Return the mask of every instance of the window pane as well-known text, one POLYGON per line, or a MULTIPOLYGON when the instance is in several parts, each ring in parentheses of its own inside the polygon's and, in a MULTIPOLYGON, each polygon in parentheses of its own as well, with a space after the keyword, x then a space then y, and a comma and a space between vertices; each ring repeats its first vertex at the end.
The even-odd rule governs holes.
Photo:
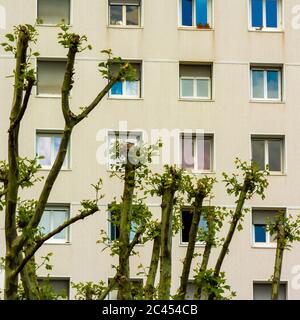
POLYGON ((207 14, 208 10, 207 9, 207 1, 209 0, 195 0, 196 2, 196 23, 197 25, 200 24, 204 25, 208 23, 207 14))
POLYGON ((255 233, 255 242, 258 243, 265 243, 266 241, 266 226, 264 225, 254 225, 255 233))
POLYGON ((278 99, 279 97, 279 72, 277 71, 267 71, 267 84, 268 98, 271 99, 278 99))
POLYGON ((122 95, 123 93, 123 83, 121 82, 116 82, 111 89, 111 94, 114 95, 122 95))
POLYGON ((189 168, 194 168, 194 154, 193 147, 194 149, 193 142, 193 138, 191 137, 183 136, 182 139, 182 167, 186 169, 189 168))
MULTIPOLYGON (((67 212, 63 210, 62 211, 54 210, 56 211, 52 211, 53 227, 53 229, 55 229, 62 224, 67 220, 67 212)), ((54 235, 53 239, 66 240, 67 236, 67 228, 66 228, 59 233, 55 235, 54 235)))
POLYGON ((137 81, 126 81, 126 95, 129 96, 138 96, 138 86, 139 82, 137 81))
POLYGON ((201 217, 199 224, 199 228, 203 229, 200 231, 205 232, 208 230, 207 221, 206 222, 205 218, 201 217))
POLYGON ((198 79, 197 82, 197 95, 198 97, 209 98, 209 80, 207 79, 198 79))
POLYGON ((183 79, 181 80, 182 90, 182 97, 193 97, 194 95, 193 84, 194 86, 194 81, 190 79, 183 79))
POLYGON ((122 5, 111 5, 110 8, 110 24, 113 25, 121 25, 123 24, 122 11, 122 5))
MULTIPOLYGON (((254 300, 271 300, 272 285, 271 284, 263 283, 254 283, 253 286, 253 296, 254 300)), ((279 295, 278 300, 286 300, 286 294, 287 288, 286 284, 282 283, 279 288, 279 295)))
POLYGON ((212 139, 208 138, 202 138, 198 137, 197 140, 197 150, 198 166, 198 170, 205 170, 210 171, 211 169, 211 155, 212 143, 212 139))
POLYGON ((277 0, 266 0, 266 26, 270 28, 277 28, 277 0))
POLYGON ((264 98, 264 71, 254 70, 252 70, 252 86, 253 98, 264 98))
POLYGON ((63 82, 65 70, 66 62, 64 61, 38 61, 38 94, 50 94, 61 95, 61 87, 63 82))
POLYGON ((263 25, 263 1, 261 0, 252 0, 252 27, 262 27, 263 25))
POLYGON ((272 171, 282 171, 281 165, 282 159, 282 141, 278 140, 270 140, 268 141, 269 157, 269 170, 272 171))
POLYGON ((192 222, 193 214, 189 211, 191 210, 183 210, 182 213, 182 224, 181 241, 183 243, 185 243, 189 241, 189 234, 192 222))
POLYGON ((264 170, 265 168, 265 141, 263 140, 252 140, 252 161, 256 162, 261 170, 264 170))
POLYGON ((39 224, 40 229, 42 234, 46 234, 50 232, 51 230, 50 220, 50 216, 51 212, 49 211, 44 211, 43 215, 42 216, 41 220, 39 224))
POLYGON ((139 6, 127 5, 126 8, 126 24, 129 25, 139 25, 139 6))
POLYGON ((70 0, 38 0, 38 18, 42 19, 43 24, 56 24, 61 23, 63 19, 66 24, 70 24, 70 0))
POLYGON ((193 1, 191 0, 182 0, 182 25, 185 26, 192 26, 193 24, 193 1))
POLYGON ((37 152, 38 156, 43 156, 44 158, 39 160, 39 164, 42 166, 50 166, 51 164, 51 137, 49 136, 38 136, 37 141, 37 152))

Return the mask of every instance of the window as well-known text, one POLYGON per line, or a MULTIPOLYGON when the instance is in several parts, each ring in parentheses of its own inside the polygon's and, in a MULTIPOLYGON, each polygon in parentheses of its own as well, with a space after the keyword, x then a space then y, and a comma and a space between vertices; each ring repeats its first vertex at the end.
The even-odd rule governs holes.
POLYGON ((194 65, 180 64, 180 98, 187 99, 196 99, 211 100, 211 91, 212 65, 194 65))
POLYGON ((282 0, 250 0, 251 16, 251 27, 259 30, 264 29, 271 30, 278 29, 282 27, 282 0))
MULTIPOLYGON (((43 169, 51 169, 52 165, 53 165, 59 150, 60 145, 62 137, 62 133, 55 131, 56 132, 48 131, 37 131, 36 140, 36 154, 39 156, 44 157, 38 161, 43 169)), ((62 169, 69 169, 69 157, 70 151, 68 147, 68 149, 62 169)))
MULTIPOLYGON (((189 234, 192 223, 193 214, 190 209, 186 208, 188 209, 183 209, 181 213, 182 221, 181 241, 181 243, 188 243, 189 239, 189 234)), ((199 223, 199 229, 203 231, 207 231, 207 223, 203 217, 204 216, 202 216, 199 223)))
POLYGON ((37 94, 41 96, 43 95, 50 96, 61 96, 61 89, 63 82, 66 66, 66 60, 57 60, 41 59, 37 59, 37 94))
POLYGON ((64 299, 69 299, 70 281, 70 279, 49 278, 48 278, 40 278, 39 277, 38 282, 40 286, 48 288, 50 285, 50 287, 56 295, 61 295, 66 298, 64 299))
POLYGON ((137 145, 141 143, 142 137, 142 133, 140 132, 122 132, 116 131, 114 132, 109 132, 108 135, 108 163, 109 169, 113 169, 114 164, 115 165, 120 165, 126 161, 126 155, 122 156, 122 150, 116 150, 116 142, 119 141, 122 143, 132 143, 133 145, 137 145), (117 151, 121 153, 117 160, 113 155, 117 153, 117 151))
POLYGON ((191 169, 197 171, 213 172, 213 144, 214 142, 213 135, 196 135, 182 134, 181 136, 182 168, 187 169, 191 169))
POLYGON ((252 160, 259 166, 260 170, 264 170, 268 164, 269 167, 269 171, 276 173, 284 173, 284 138, 280 137, 260 137, 252 136, 251 141, 252 139, 252 160))
POLYGON ((280 101, 282 98, 282 86, 281 73, 282 75, 281 69, 277 68, 269 68, 251 67, 251 98, 254 100, 263 100, 280 101))
MULTIPOLYGON (((271 300, 272 285, 269 283, 253 283, 253 300, 271 300)), ((278 299, 281 300, 287 300, 287 295, 286 297, 287 289, 287 283, 281 283, 279 289, 279 295, 278 299)))
POLYGON ((70 24, 70 6, 71 8, 70 0, 38 0, 38 18, 42 20, 42 24, 51 25, 55 25, 64 21, 65 24, 70 24))
POLYGON ((273 223, 275 221, 275 217, 278 213, 278 210, 264 209, 259 210, 255 208, 252 212, 253 237, 253 243, 256 245, 268 245, 272 244, 275 245, 276 243, 276 236, 274 235, 270 235, 269 231, 266 230, 267 223, 269 222, 273 223))
POLYGON ((212 0, 180 0, 180 12, 181 26, 188 27, 197 27, 201 29, 207 29, 211 28, 212 4, 212 0))
POLYGON ((140 26, 141 22, 141 1, 139 0, 109 0, 109 9, 110 25, 125 26, 140 26))
MULTIPOLYGON (((130 279, 131 283, 131 293, 133 297, 133 300, 136 300, 140 294, 140 293, 143 288, 143 279, 130 279)), ((108 300, 117 300, 117 295, 118 293, 117 284, 116 287, 110 292, 108 296, 108 300)), ((112 280, 111 277, 109 280, 108 278, 108 283, 109 285, 112 280)))
MULTIPOLYGON (((47 206, 44 212, 41 220, 39 225, 40 229, 43 234, 47 234, 55 229, 59 226, 63 224, 64 222, 70 218, 70 207, 68 206, 61 207, 57 206, 47 206)), ((69 242, 69 228, 66 228, 57 234, 47 241, 47 243, 65 243, 69 242)))
MULTIPOLYGON (((120 212, 115 212, 109 212, 109 239, 111 242, 119 239, 120 229, 119 224, 119 220, 120 212)), ((131 227, 129 240, 131 241, 134 239, 137 229, 137 224, 134 222, 132 222, 131 227)))
MULTIPOLYGON (((110 91, 110 97, 115 98, 123 98, 136 99, 141 97, 141 63, 131 63, 131 64, 136 71, 136 80, 132 81, 130 81, 116 82, 113 86, 110 91)), ((113 66, 111 71, 113 75, 115 73, 118 71, 118 66, 113 66)))
POLYGON ((2 291, 4 288, 4 269, 0 264, 0 301, 1 299, 1 295, 2 291))

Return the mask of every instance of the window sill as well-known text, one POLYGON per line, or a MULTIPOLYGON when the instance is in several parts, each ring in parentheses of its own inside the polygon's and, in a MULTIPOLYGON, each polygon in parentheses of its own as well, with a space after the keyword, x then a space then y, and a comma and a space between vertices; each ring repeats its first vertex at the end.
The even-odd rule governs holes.
MULTIPOLYGON (((51 171, 52 168, 41 168, 37 170, 40 172, 47 172, 51 171)), ((70 168, 63 168, 61 169, 60 170, 60 171, 65 172, 70 172, 73 170, 70 168)))
POLYGON ((276 243, 274 244, 255 244, 257 243, 251 245, 253 246, 250 246, 254 249, 275 249, 277 248, 277 244, 276 243))
MULTIPOLYGON (((206 244, 203 242, 204 243, 199 243, 199 242, 195 244, 195 247, 198 248, 204 248, 206 244)), ((179 247, 183 247, 184 248, 188 247, 188 243, 181 243, 180 242, 179 247)))
POLYGON ((178 26, 178 30, 191 31, 212 31, 210 32, 214 31, 214 28, 198 28, 194 26, 178 26))
POLYGON ((275 172, 271 172, 270 171, 269 176, 282 176, 280 177, 284 176, 288 176, 287 175, 286 173, 282 173, 278 172, 279 173, 275 172))
POLYGON ((107 28, 110 29, 126 29, 137 30, 141 30, 145 28, 142 26, 132 26, 116 25, 108 25, 107 28))
POLYGON ((71 242, 45 242, 44 245, 51 245, 49 246, 57 245, 62 246, 62 245, 66 246, 70 246, 71 244, 71 242))
POLYGON ((248 31, 251 32, 266 33, 284 33, 284 30, 280 28, 277 29, 273 28, 275 29, 261 28, 263 29, 257 28, 249 28, 248 31))
POLYGON ((38 98, 50 98, 57 99, 61 99, 62 96, 60 95, 42 94, 36 94, 35 97, 38 98))
MULTIPOLYGON (((49 27, 53 28, 54 27, 59 28, 58 24, 60 24, 58 23, 56 24, 37 24, 37 27, 49 27)), ((65 25, 68 27, 72 27, 74 25, 70 24, 65 25)))
POLYGON ((130 98, 132 97, 111 97, 111 96, 106 99, 108 100, 120 100, 125 101, 123 100, 127 100, 131 101, 129 100, 143 101, 144 99, 145 98, 134 97, 130 98))
POLYGON ((286 103, 285 101, 279 100, 255 100, 251 99, 250 101, 249 99, 249 103, 264 104, 278 104, 285 105, 286 103))
POLYGON ((215 102, 215 100, 213 99, 205 99, 189 98, 179 98, 178 101, 185 102, 215 102))

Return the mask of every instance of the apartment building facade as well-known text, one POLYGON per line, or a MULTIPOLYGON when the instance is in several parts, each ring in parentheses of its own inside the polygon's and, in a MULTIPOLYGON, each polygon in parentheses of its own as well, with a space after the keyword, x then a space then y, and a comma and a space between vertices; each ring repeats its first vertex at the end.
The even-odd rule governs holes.
MULTIPOLYGON (((57 290, 64 288, 72 300, 76 293, 69 283, 107 281, 115 275, 112 265, 117 264, 117 258, 110 256, 109 249, 103 251, 104 246, 96 243, 100 236, 100 230, 106 231, 113 241, 117 236, 117 229, 110 225, 108 205, 116 196, 119 200, 123 185, 109 178, 112 159, 105 155, 105 149, 114 140, 116 131, 125 140, 153 142, 160 137, 169 149, 166 153, 171 163, 177 162, 188 170, 200 176, 204 174, 218 179, 211 204, 234 209, 235 199, 227 195, 222 179, 222 172, 233 172, 235 157, 249 161, 253 158, 263 169, 267 164, 270 169, 269 185, 265 200, 255 197, 245 205, 251 211, 245 215, 244 230, 236 234, 224 265, 227 281, 236 293, 236 299, 270 299, 270 278, 273 272, 276 244, 265 229, 266 218, 272 218, 279 208, 294 216, 300 214, 300 158, 298 117, 300 117, 298 81, 300 77, 300 28, 298 24, 300 8, 298 0, 49 0, 1 1, 6 14, 5 28, 0 29, 1 37, 10 32, 15 24, 33 23, 38 16, 43 22, 37 26, 39 36, 36 49, 41 55, 32 62, 36 66, 38 83, 31 98, 28 112, 25 116, 20 133, 20 153, 31 158, 38 154, 43 155, 41 175, 47 175, 56 155, 64 122, 60 107, 60 89, 66 58, 66 51, 57 43, 58 23, 63 19, 76 32, 87 35, 94 49, 79 54, 76 60, 75 81, 70 100, 73 111, 89 103, 106 83, 99 74, 98 65, 104 58, 100 51, 109 47, 118 56, 131 62, 137 71, 136 80, 116 84, 90 117, 75 129, 63 169, 55 185, 41 225, 49 231, 80 209, 80 200, 94 197, 90 186, 101 176, 105 196, 101 203, 101 212, 72 226, 49 241, 41 249, 38 258, 52 252, 53 271, 39 270, 39 277, 50 275, 53 285, 57 290)), ((0 159, 6 158, 8 121, 12 94, 12 80, 5 77, 11 74, 14 67, 14 58, 1 51, 0 58, 0 90, 2 98, 0 114, 0 159)), ((291 251, 285 252, 280 299, 300 299, 300 244, 295 244, 291 251)), ((172 293, 178 289, 183 258, 187 247, 187 231, 190 225, 190 217, 184 209, 181 215, 185 228, 173 238, 173 270, 172 293)), ((149 266, 151 243, 138 246, 139 254, 131 259, 132 279, 138 282, 146 280, 139 273, 138 265, 149 266)), ((160 215, 160 200, 150 197, 147 202, 155 217, 160 215)), ((37 196, 42 184, 38 184, 29 190, 23 191, 22 196, 29 199, 37 196)), ((0 257, 4 255, 3 213, 0 219, 0 257)), ((216 248, 212 255, 211 266, 213 266, 218 253, 216 248)), ((0 290, 3 285, 3 269, 0 276, 0 290)), ((196 252, 203 252, 203 246, 198 244, 196 252)), ((162 162, 153 169, 162 170, 162 162)), ((188 292, 192 296, 192 283, 188 292)))

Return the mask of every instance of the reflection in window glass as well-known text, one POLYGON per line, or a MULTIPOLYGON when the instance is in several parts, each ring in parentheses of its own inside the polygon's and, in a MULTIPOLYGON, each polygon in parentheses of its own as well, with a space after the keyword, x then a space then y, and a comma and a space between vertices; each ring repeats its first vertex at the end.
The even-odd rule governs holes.
POLYGON ((264 170, 265 168, 265 141, 263 140, 252 140, 252 160, 259 166, 260 170, 264 170))
POLYGON ((253 70, 252 73, 252 82, 253 98, 264 98, 264 71, 257 70, 253 70))
POLYGON ((131 96, 137 96, 138 94, 138 81, 126 81, 126 95, 131 96))
POLYGON ((139 25, 139 7, 137 6, 127 5, 126 8, 126 24, 129 25, 139 25))
POLYGON ((207 16, 208 11, 207 4, 207 0, 196 0, 196 23, 197 25, 200 24, 204 25, 208 23, 208 14, 207 16))
POLYGON ((193 91, 194 81, 191 79, 182 79, 181 83, 182 85, 182 96, 185 97, 193 97, 194 95, 194 89, 193 91))
POLYGON ((123 24, 122 9, 122 5, 111 5, 110 8, 110 24, 113 25, 121 25, 123 24))
POLYGON ((37 138, 37 154, 44 158, 39 160, 39 164, 42 166, 50 166, 51 164, 51 137, 47 136, 42 136, 37 138))
POLYGON ((282 141, 278 140, 270 140, 268 141, 269 161, 269 170, 272 171, 282 171, 282 161, 281 157, 282 153, 281 146, 282 148, 282 141))
POLYGON ((200 97, 208 98, 209 96, 209 80, 207 79, 197 79, 197 96, 200 97))
POLYGON ((267 71, 267 82, 268 98, 271 99, 278 99, 279 97, 279 81, 278 76, 279 78, 279 72, 277 71, 267 71))

